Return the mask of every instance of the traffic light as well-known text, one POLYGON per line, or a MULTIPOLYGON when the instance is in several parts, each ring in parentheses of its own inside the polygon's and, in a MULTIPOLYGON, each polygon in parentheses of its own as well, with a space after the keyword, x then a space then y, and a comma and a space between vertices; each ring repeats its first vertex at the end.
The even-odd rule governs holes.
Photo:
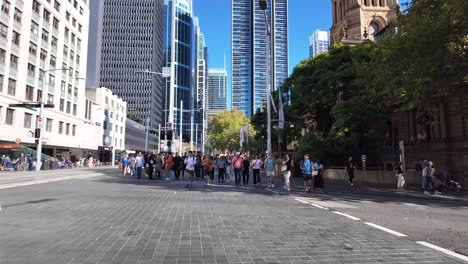
POLYGON ((36 139, 39 139, 40 137, 40 131, 41 133, 40 128, 36 128, 35 131, 35 133, 34 134, 36 139))
POLYGON ((38 145, 39 143, 39 139, 35 139, 35 144, 38 145))
POLYGON ((173 132, 174 131, 170 130, 168 132, 167 130, 166 137, 167 140, 172 140, 173 138, 173 132))
POLYGON ((166 131, 161 131, 160 134, 160 140, 165 140, 166 138, 166 131))

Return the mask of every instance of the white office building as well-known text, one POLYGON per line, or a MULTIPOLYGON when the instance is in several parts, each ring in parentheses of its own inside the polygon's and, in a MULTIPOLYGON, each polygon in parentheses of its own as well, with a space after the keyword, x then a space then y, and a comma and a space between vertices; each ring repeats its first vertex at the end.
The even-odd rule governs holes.
POLYGON ((312 58, 321 53, 327 52, 329 50, 330 40, 330 35, 328 31, 320 31, 318 28, 310 37, 309 53, 309 57, 311 57, 312 58))
POLYGON ((115 160, 115 155, 125 151, 125 142, 127 111, 127 103, 107 88, 102 87, 100 88, 90 88, 86 89, 86 96, 85 115, 86 119, 91 121, 97 129, 97 131, 89 132, 89 137, 97 137, 99 140, 98 147, 98 153, 95 158, 97 158, 102 162, 107 163, 112 162, 114 156, 114 162, 115 160))
POLYGON ((42 132, 43 142, 43 153, 52 157, 81 156, 80 150, 90 150, 98 148, 94 142, 88 139, 86 134, 85 109, 85 83, 87 44, 88 38, 89 4, 88 0, 3 0, 1 4, 0 17, 0 144, 10 144, 21 140, 21 145, 35 148, 35 140, 31 132, 42 122, 44 128, 42 132), (44 98, 50 104, 54 104, 55 108, 46 109, 44 120, 39 119, 39 110, 35 108, 19 108, 9 107, 10 104, 18 104, 26 102, 39 102, 44 98))

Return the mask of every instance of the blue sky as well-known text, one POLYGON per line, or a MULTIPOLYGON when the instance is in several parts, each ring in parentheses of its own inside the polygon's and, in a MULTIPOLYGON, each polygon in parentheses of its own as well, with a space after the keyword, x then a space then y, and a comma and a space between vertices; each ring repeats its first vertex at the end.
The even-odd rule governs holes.
MULTIPOLYGON (((330 28, 332 19, 331 0, 289 0, 289 73, 291 73, 294 67, 304 59, 308 58, 309 52, 309 37, 315 29, 327 30, 330 28)), ((208 48, 209 60, 209 68, 222 68, 224 61, 224 53, 226 55, 229 79, 230 68, 231 22, 231 0, 193 0, 194 4, 194 14, 199 17, 201 30, 204 32, 208 48)), ((403 0, 402 2, 407 2, 410 0, 403 0)))

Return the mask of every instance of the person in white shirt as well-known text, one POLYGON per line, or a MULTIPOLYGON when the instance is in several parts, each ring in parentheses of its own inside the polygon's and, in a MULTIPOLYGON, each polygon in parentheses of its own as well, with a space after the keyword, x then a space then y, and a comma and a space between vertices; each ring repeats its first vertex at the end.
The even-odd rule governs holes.
POLYGON ((191 188, 195 171, 195 167, 197 159, 192 151, 189 151, 189 155, 188 156, 185 160, 186 170, 188 172, 187 179, 187 183, 186 188, 191 188))
POLYGON ((141 152, 140 151, 136 158, 135 166, 137 169, 137 178, 140 179, 143 171, 143 167, 145 163, 144 157, 143 156, 141 152))

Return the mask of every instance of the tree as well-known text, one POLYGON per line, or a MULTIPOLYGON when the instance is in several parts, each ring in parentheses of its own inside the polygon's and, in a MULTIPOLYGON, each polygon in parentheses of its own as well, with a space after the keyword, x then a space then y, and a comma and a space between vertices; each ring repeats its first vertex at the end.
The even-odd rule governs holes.
MULTIPOLYGON (((250 123, 250 121, 244 113, 240 111, 235 109, 236 110, 222 112, 211 118, 210 123, 208 130, 208 139, 212 147, 215 149, 223 151, 226 150, 235 150, 240 148, 239 142, 241 138, 239 137, 241 128, 248 124, 249 124, 249 143, 252 143, 255 135, 255 131, 254 127, 250 123)), ((245 148, 247 149, 247 145, 245 148)))

